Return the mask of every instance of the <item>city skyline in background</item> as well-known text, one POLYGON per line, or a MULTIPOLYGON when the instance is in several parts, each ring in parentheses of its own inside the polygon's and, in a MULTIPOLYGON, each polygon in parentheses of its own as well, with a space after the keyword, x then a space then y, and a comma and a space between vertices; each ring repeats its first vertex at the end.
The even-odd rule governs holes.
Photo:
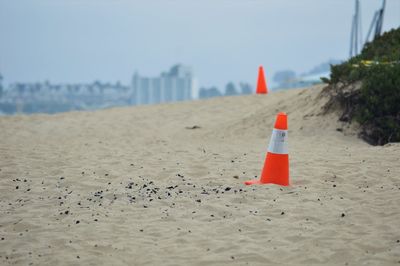
MULTIPOLYGON (((192 95, 195 85, 195 78, 190 67, 178 64, 173 66, 168 70, 162 72, 158 77, 151 77, 140 75, 137 71, 133 76, 131 84, 123 84, 120 82, 105 82, 98 80, 87 83, 69 83, 59 84, 48 81, 42 82, 25 83, 17 82, 10 84, 5 88, 2 84, 2 77, 0 74, 0 115, 4 115, 42 113, 47 113, 52 114, 62 112, 81 110, 93 110, 121 106, 128 106, 154 104, 168 103, 193 100, 198 97, 192 95)), ((242 82, 237 86, 231 82, 226 85, 225 92, 222 92, 215 87, 207 88, 201 88, 198 95, 200 99, 222 96, 227 96, 251 94, 253 90, 250 84, 242 82)))
MULTIPOLYGON (((222 90, 228 82, 248 82, 254 85, 258 66, 264 65, 268 82, 273 85, 272 76, 280 70, 292 70, 299 74, 307 72, 315 66, 332 59, 347 59, 349 51, 350 29, 352 16, 354 12, 354 1, 320 1, 314 0, 294 1, 205 1, 199 2, 178 0, 172 1, 130 1, 82 0, 70 1, 60 0, 12 1, 0 0, 0 31, 2 36, 0 44, 0 72, 3 76, 3 83, 49 81, 57 83, 83 83, 95 80, 130 83, 134 72, 138 71, 145 76, 157 76, 164 70, 177 63, 191 66, 199 83, 197 88, 216 86, 222 90)), ((400 25, 400 1, 388 0, 383 25, 383 32, 400 25)), ((374 13, 382 5, 380 0, 361 0, 362 28, 365 36, 374 13)))

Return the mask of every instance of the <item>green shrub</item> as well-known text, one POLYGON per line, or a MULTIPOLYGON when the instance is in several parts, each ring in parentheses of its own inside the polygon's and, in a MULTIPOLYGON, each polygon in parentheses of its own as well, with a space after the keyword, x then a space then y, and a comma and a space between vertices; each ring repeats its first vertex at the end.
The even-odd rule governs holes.
POLYGON ((395 65, 380 65, 372 66, 368 69, 367 74, 362 83, 360 97, 355 112, 355 118, 363 126, 363 130, 362 134, 365 139, 374 144, 382 145, 388 142, 396 142, 400 141, 400 64, 395 65))
POLYGON ((360 54, 339 65, 331 66, 330 84, 334 84, 340 82, 346 84, 361 80, 365 77, 368 72, 367 69, 369 67, 362 64, 363 60, 373 61, 379 64, 386 64, 390 62, 394 63, 399 63, 400 59, 400 28, 386 32, 381 36, 377 38, 372 42, 366 44, 360 54))
POLYGON ((339 65, 331 66, 331 84, 339 83, 348 84, 358 81, 362 80, 365 76, 367 72, 368 68, 367 66, 360 64, 356 67, 354 65, 356 64, 354 64, 349 61, 339 65))
POLYGON ((355 58, 362 60, 366 60, 389 61, 394 61, 400 59, 400 29, 393 29, 392 31, 386 32, 381 36, 377 38, 372 42, 366 44, 363 49, 361 54, 355 58))
POLYGON ((351 122, 354 117, 362 126, 361 136, 367 141, 372 144, 382 145, 389 142, 396 142, 400 141, 400 28, 385 33, 372 42, 365 45, 360 55, 358 55, 339 65, 331 66, 331 71, 330 80, 325 80, 337 91, 334 95, 334 100, 337 100, 343 108, 342 120, 351 122), (358 82, 362 83, 360 90, 347 88, 354 88, 354 84, 358 82), (367 65, 364 60, 370 61, 367 65))

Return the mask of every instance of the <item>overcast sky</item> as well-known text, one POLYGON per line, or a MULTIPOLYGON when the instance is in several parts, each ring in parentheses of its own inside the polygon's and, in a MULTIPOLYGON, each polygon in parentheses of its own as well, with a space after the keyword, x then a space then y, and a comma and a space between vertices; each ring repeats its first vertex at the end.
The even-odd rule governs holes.
MULTIPOLYGON (((255 84, 258 65, 264 65, 267 79, 271 80, 274 72, 289 68, 300 74, 329 59, 347 59, 349 51, 350 26, 355 2, 350 0, 142 0, 0 0, 0 69, 6 84, 17 81, 30 82, 49 80, 53 82, 90 82, 96 79, 113 82, 118 81, 128 84, 135 69, 142 75, 155 76, 179 62, 193 67, 200 86, 218 85, 221 89, 228 81, 245 81, 255 84)), ((400 26, 400 0, 388 0, 384 23, 384 30, 400 26)), ((374 12, 381 6, 381 0, 361 0, 364 36, 367 31, 374 12)))

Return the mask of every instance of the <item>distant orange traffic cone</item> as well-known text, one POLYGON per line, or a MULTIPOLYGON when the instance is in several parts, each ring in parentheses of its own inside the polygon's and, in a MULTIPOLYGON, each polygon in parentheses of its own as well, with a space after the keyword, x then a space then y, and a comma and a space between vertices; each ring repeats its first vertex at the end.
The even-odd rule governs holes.
POLYGON ((257 85, 256 93, 259 94, 266 94, 268 93, 268 89, 266 83, 265 77, 264 75, 264 71, 262 66, 260 66, 259 69, 257 85))
POLYGON ((289 169, 288 146, 287 140, 288 138, 287 115, 284 113, 279 113, 276 118, 275 124, 270 141, 265 161, 260 180, 253 180, 244 182, 246 185, 259 184, 265 184, 270 183, 285 186, 289 186, 289 169))

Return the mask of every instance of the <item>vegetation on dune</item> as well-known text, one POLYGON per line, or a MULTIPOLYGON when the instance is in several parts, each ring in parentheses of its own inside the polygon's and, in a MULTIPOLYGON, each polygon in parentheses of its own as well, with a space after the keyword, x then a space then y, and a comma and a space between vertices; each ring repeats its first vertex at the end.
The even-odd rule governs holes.
POLYGON ((354 119, 361 124, 362 129, 360 133, 361 137, 371 144, 378 145, 382 145, 391 142, 400 142, 400 28, 385 33, 370 43, 367 43, 360 54, 339 65, 331 66, 331 78, 322 80, 329 84, 328 89, 332 94, 332 98, 328 106, 332 106, 332 103, 339 103, 343 111, 340 120, 350 122, 354 119))

